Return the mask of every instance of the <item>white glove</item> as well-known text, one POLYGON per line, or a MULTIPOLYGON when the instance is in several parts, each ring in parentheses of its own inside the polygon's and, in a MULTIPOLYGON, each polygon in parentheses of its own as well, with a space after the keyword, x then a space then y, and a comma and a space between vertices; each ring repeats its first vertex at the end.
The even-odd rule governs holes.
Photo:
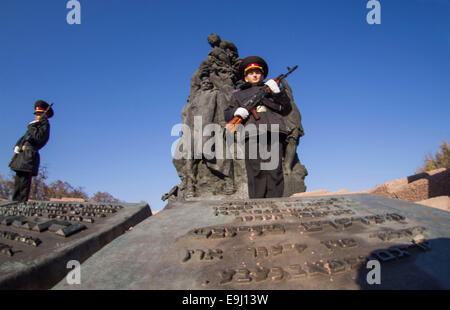
POLYGON ((270 88, 272 92, 273 93, 278 94, 276 93, 280 93, 280 89, 277 83, 272 79, 271 79, 264 83, 264 84, 270 88))
POLYGON ((15 146, 14 151, 14 153, 19 154, 20 152, 20 147, 19 146, 15 146))
POLYGON ((249 113, 247 109, 240 107, 235 111, 234 116, 238 116, 245 120, 249 115, 249 113))

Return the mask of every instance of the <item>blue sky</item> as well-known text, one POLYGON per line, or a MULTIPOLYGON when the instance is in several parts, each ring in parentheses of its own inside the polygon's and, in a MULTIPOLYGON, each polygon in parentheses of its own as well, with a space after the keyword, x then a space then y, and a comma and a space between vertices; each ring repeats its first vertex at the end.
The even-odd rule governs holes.
POLYGON ((191 76, 210 49, 206 39, 211 32, 235 43, 241 56, 260 55, 268 61, 273 77, 285 71, 286 66, 299 65, 299 70, 289 77, 296 102, 302 114, 305 133, 298 150, 301 161, 309 171, 306 181, 308 190, 365 190, 389 180, 410 175, 421 165, 426 154, 435 152, 441 142, 450 136, 450 0, 381 0, 381 25, 370 25, 366 22, 367 0, 281 1, 207 1, 81 0, 81 25, 67 25, 66 0, 51 1, 1 0, 0 8, 0 100, 3 111, 0 123, 0 174, 10 175, 8 164, 16 140, 25 132, 27 123, 33 119, 33 103, 38 99, 54 102, 55 117, 51 119, 51 140, 41 152, 42 163, 48 165, 49 181, 60 179, 85 188, 85 192, 107 191, 122 200, 130 202, 147 201, 155 211, 165 206, 159 197, 180 182, 171 159, 171 145, 177 138, 171 136, 171 128, 181 121, 181 112, 189 92, 191 76))

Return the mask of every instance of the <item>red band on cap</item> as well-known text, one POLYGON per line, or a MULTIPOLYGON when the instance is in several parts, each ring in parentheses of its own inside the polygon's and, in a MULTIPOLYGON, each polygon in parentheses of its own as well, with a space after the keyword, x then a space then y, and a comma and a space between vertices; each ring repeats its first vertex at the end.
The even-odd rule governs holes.
POLYGON ((263 72, 264 72, 263 68, 258 64, 256 63, 252 63, 250 64, 245 68, 244 73, 251 69, 258 69, 262 71, 263 72))

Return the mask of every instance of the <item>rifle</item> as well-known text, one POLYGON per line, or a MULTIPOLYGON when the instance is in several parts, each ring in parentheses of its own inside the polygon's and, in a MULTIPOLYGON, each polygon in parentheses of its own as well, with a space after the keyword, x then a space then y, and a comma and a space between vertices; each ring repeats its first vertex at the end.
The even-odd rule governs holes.
MULTIPOLYGON (((256 93, 246 102, 244 103, 242 107, 250 111, 255 119, 255 120, 259 120, 260 118, 256 111, 256 107, 265 96, 265 95, 271 91, 269 87, 265 87, 267 88, 262 88, 256 93)), ((239 116, 235 116, 231 121, 227 123, 225 127, 230 133, 234 133, 237 129, 238 125, 242 123, 243 119, 239 116)), ((281 74, 273 80, 279 85, 281 80, 285 78, 298 68, 298 65, 296 65, 292 68, 287 67, 288 71, 286 74, 281 74)))
POLYGON ((51 108, 54 104, 55 103, 51 103, 47 108, 44 113, 40 116, 39 121, 43 121, 43 120, 47 119, 47 114, 50 110, 51 108))
MULTIPOLYGON (((28 141, 29 137, 29 131, 28 129, 24 136, 20 139, 20 141, 17 146, 19 146, 20 152, 24 151, 22 149, 25 143, 28 141)), ((53 103, 49 105, 45 111, 41 116, 39 119, 39 123, 40 122, 44 120, 47 119, 47 114, 50 110, 50 109, 53 105, 53 103)), ((8 166, 12 166, 10 165, 14 162, 18 155, 19 154, 15 153, 14 154, 11 160, 10 161, 8 166)))

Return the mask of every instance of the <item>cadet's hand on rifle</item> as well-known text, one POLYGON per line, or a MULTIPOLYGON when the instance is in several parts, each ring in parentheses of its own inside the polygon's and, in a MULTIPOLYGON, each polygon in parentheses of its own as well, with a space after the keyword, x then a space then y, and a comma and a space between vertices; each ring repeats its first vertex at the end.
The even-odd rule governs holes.
POLYGON ((271 92, 275 94, 280 93, 280 89, 277 83, 278 82, 274 82, 276 81, 272 79, 269 80, 264 83, 264 84, 270 88, 271 92))
POLYGON ((19 154, 20 152, 20 147, 19 146, 15 146, 14 151, 15 154, 19 154))
POLYGON ((245 120, 249 115, 249 113, 247 109, 240 107, 235 111, 234 116, 238 116, 245 120))

